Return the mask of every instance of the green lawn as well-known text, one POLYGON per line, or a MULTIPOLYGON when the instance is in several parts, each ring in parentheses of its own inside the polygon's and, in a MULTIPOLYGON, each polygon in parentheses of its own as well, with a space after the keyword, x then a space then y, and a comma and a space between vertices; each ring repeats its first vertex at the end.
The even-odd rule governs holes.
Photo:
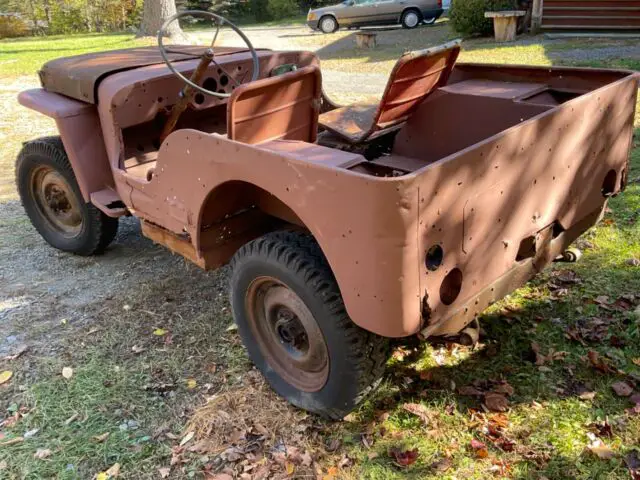
MULTIPOLYGON (((216 458, 231 444, 234 427, 262 432, 261 449, 233 464, 252 473, 267 465, 277 474, 299 478, 396 479, 631 479, 623 459, 640 446, 640 412, 631 412, 631 401, 615 394, 611 385, 622 380, 640 388, 640 269, 632 260, 640 260, 640 118, 638 114, 627 192, 611 200, 605 219, 578 241, 585 254, 578 264, 557 264, 485 313, 481 322, 486 334, 479 348, 432 344, 399 346, 389 364, 388 375, 376 393, 343 423, 331 424, 309 417, 285 405, 254 378, 236 332, 226 329, 232 320, 225 299, 213 293, 224 289, 224 277, 214 277, 214 288, 189 289, 179 276, 144 286, 139 297, 107 300, 91 313, 92 322, 75 329, 62 324, 50 354, 24 355, 16 360, 0 360, 0 370, 13 370, 14 378, 0 389, 0 409, 5 420, 0 429, 0 478, 90 478, 119 463, 122 479, 161 478, 160 468, 170 468, 172 478, 203 478, 225 467, 216 458), (503 381, 513 388, 506 413, 486 413, 478 397, 463 395, 459 387, 494 388, 503 381), (401 452, 417 449, 415 463, 400 468, 390 453, 395 449, 401 452), (282 457, 282 445, 296 446, 314 459, 311 466, 299 457, 282 457), (595 351, 612 367, 606 373, 594 368, 587 357, 595 351), (611 450, 602 459, 587 448, 597 438, 611 450), (188 430, 196 432, 195 439, 180 448, 179 441, 188 430), (221 396, 199 413, 194 412, 213 393, 221 396), (536 364, 532 341, 547 358, 536 364), (74 373, 68 380, 59 373, 72 364, 74 373), (203 299, 209 302, 206 311, 193 309, 203 299), (209 441, 199 426, 210 424, 209 441), (47 452, 42 459, 33 456, 38 450, 47 452), (482 443, 486 448, 473 448, 472 441, 482 443)), ((145 44, 129 35, 84 35, 80 36, 0 41, 0 87, 10 85, 35 72, 44 61, 63 55, 145 44)), ((482 39, 465 43, 463 61, 610 66, 640 70, 640 62, 615 55, 595 61, 563 61, 560 52, 595 46, 585 40, 505 46, 482 39)), ((398 32, 396 42, 365 55, 348 47, 322 55, 323 66, 346 71, 388 71, 398 53, 412 45, 434 43, 453 36, 442 28, 420 29, 421 39, 398 32)), ((50 123, 37 128, 11 105, 0 134, 6 147, 0 162, 4 174, 11 169, 12 155, 35 128, 52 132, 50 123)), ((26 218, 7 221, 3 241, 24 249, 32 237, 13 234, 26 231, 26 218)), ((1 202, 15 200, 7 179, 1 202)), ((80 259, 74 268, 86 268, 93 260, 80 259)), ((629 45, 624 40, 606 45, 629 45)))

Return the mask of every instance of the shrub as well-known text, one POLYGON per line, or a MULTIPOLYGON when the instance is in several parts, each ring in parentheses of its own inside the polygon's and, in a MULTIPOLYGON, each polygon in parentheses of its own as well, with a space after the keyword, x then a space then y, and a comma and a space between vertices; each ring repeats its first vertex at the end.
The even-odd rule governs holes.
POLYGON ((18 17, 13 15, 0 15, 0 38, 11 38, 29 35, 31 31, 25 21, 18 17))
POLYGON ((277 20, 291 17, 300 14, 300 9, 297 2, 294 0, 268 0, 267 9, 269 16, 273 19, 277 20))
POLYGON ((492 19, 485 19, 483 14, 487 11, 514 10, 515 6, 514 0, 452 0, 450 12, 450 21, 453 29, 462 34, 467 35, 472 35, 476 34, 485 35, 490 35, 493 31, 493 24, 492 19))

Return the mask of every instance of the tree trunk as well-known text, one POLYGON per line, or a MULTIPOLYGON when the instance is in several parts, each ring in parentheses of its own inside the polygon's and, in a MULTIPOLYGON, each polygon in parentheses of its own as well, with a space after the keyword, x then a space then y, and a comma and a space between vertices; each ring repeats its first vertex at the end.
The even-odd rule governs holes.
MULTIPOLYGON (((175 0, 144 0, 144 4, 142 20, 137 36, 156 36, 161 27, 166 20, 176 13, 176 7, 175 0)), ((173 39, 184 39, 185 36, 180 27, 178 21, 173 21, 166 30, 169 37, 173 39)))

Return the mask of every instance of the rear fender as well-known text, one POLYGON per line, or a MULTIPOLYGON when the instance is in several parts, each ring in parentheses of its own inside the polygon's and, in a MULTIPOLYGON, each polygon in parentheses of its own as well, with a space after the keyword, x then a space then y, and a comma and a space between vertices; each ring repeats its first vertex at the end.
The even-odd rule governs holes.
POLYGON ((80 190, 85 201, 89 202, 91 193, 108 188, 113 188, 113 177, 109 164, 98 114, 95 106, 40 89, 25 90, 19 94, 18 100, 21 105, 36 111, 55 120, 61 138, 78 183, 80 190))

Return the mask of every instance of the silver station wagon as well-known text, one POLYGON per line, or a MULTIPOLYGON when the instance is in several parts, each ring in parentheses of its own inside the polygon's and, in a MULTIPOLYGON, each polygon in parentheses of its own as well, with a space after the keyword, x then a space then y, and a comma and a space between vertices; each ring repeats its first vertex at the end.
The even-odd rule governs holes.
POLYGON ((356 27, 370 25, 387 25, 400 24, 406 28, 414 28, 421 23, 433 23, 443 14, 442 0, 346 0, 340 4, 310 10, 307 16, 307 24, 314 30, 319 30, 325 33, 331 33, 342 27, 356 27))

